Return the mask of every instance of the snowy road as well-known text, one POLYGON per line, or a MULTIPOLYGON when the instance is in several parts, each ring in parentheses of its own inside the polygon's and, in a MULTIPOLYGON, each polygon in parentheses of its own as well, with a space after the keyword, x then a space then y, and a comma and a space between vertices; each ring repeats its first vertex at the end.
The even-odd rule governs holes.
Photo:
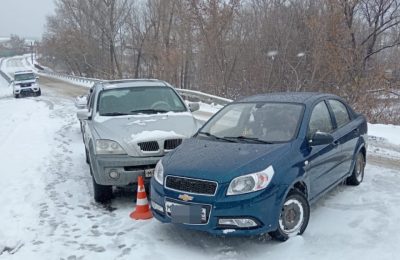
POLYGON ((400 170, 396 166, 400 157, 400 145, 386 142, 379 138, 370 145, 369 152, 374 154, 373 163, 367 165, 364 182, 360 187, 339 186, 312 207, 310 223, 304 235, 282 243, 271 241, 268 236, 247 238, 224 238, 161 224, 155 220, 143 221, 133 221, 128 217, 134 206, 135 194, 127 191, 120 191, 111 205, 103 207, 93 202, 91 181, 88 168, 85 162, 84 150, 71 96, 78 90, 62 90, 60 83, 43 80, 43 95, 38 98, 13 99, 5 83, 0 80, 0 158, 2 167, 0 182, 0 259, 206 259, 398 259, 398 245, 400 241, 400 211, 398 207, 400 203, 400 170), (385 158, 386 162, 376 158, 385 158))

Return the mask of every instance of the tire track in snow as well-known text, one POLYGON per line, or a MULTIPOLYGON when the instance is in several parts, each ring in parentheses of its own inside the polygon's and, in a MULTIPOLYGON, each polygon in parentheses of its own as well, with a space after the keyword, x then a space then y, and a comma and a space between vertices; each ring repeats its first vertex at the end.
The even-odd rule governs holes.
POLYGON ((388 168, 395 170, 400 170, 400 145, 389 143, 386 139, 378 137, 372 136, 368 136, 368 140, 367 163, 371 163, 371 164, 388 168))

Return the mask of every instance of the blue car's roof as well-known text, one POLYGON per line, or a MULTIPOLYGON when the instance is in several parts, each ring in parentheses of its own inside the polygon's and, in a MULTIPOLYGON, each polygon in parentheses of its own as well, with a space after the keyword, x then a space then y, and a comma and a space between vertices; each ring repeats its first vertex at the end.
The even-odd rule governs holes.
POLYGON ((280 92, 278 93, 270 93, 258 95, 247 97, 243 99, 238 100, 235 102, 283 102, 296 103, 309 104, 322 97, 341 99, 337 96, 332 94, 313 92, 280 92))

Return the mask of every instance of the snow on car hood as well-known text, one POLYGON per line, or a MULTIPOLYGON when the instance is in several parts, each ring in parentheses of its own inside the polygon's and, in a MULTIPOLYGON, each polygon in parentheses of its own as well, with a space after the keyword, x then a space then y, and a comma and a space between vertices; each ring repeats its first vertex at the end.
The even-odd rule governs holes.
POLYGON ((108 139, 117 141, 122 144, 123 143, 130 144, 142 141, 160 140, 168 138, 187 138, 193 135, 197 129, 195 120, 190 112, 184 112, 182 113, 173 113, 149 115, 134 115, 115 117, 106 117, 96 116, 93 122, 95 130, 101 139, 108 139))

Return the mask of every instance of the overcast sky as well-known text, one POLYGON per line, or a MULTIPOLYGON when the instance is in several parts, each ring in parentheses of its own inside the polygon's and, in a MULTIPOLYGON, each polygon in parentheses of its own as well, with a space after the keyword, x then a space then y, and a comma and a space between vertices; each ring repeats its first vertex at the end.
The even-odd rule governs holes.
POLYGON ((0 37, 8 36, 11 34, 17 34, 17 35, 25 38, 30 37, 40 38, 45 30, 46 16, 53 14, 55 6, 54 1, 56 0, 0 0, 0 37))

